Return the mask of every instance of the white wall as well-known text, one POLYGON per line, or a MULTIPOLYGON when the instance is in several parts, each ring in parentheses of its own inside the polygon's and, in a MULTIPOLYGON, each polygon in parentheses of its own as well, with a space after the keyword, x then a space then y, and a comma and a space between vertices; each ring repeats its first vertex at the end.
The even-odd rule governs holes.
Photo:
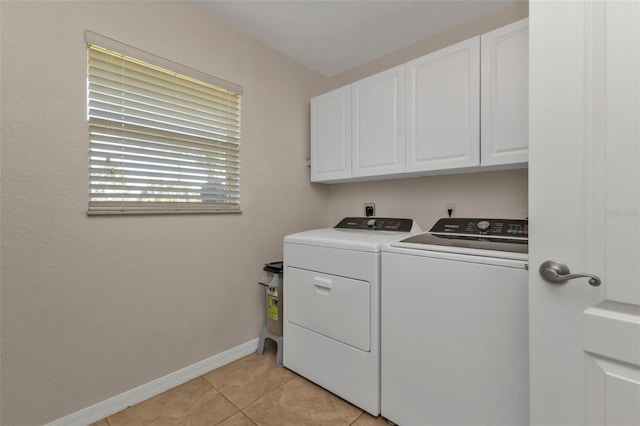
POLYGON ((2 310, 2 425, 20 426, 46 423, 256 338, 264 322, 264 289, 256 285, 263 263, 282 259, 282 237, 289 233, 324 225, 329 188, 309 183, 309 169, 304 165, 309 151, 308 99, 327 88, 327 79, 208 18, 183 2, 55 1, 1 1, 2 202, 1 246, 2 310), (215 215, 87 217, 86 55, 83 32, 85 28, 243 86, 242 115, 242 215, 215 215))

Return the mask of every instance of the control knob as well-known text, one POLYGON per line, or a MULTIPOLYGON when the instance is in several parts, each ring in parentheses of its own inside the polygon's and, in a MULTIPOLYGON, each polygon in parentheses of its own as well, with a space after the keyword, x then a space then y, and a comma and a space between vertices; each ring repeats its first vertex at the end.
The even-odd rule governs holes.
POLYGON ((477 227, 480 233, 484 234, 488 233, 489 230, 491 225, 490 222, 486 221, 481 221, 477 223, 477 227))
POLYGON ((367 224, 368 228, 373 229, 374 229, 376 224, 376 220, 374 219, 369 219, 367 222, 367 224))

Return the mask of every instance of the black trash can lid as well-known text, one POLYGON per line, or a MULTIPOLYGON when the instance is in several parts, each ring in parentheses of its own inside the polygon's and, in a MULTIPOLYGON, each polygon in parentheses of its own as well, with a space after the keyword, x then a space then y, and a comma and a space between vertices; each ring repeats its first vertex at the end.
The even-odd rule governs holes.
POLYGON ((277 262, 265 263, 263 270, 266 271, 274 273, 282 273, 283 269, 283 261, 279 261, 277 262))

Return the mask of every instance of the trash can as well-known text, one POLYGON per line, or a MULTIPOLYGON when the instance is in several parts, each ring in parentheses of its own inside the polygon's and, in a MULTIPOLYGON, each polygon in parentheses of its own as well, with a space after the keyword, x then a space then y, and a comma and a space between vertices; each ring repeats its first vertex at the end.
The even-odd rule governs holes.
POLYGON ((261 333, 256 354, 263 355, 265 339, 268 338, 274 341, 277 346, 277 356, 276 365, 282 368, 283 324, 283 287, 282 283, 283 279, 283 261, 278 261, 265 264, 258 283, 266 287, 266 308, 267 313, 266 324, 261 333))
POLYGON ((282 279, 283 261, 266 263, 258 283, 266 287, 266 293, 267 313, 266 326, 268 331, 277 336, 282 336, 283 331, 282 314, 282 279))

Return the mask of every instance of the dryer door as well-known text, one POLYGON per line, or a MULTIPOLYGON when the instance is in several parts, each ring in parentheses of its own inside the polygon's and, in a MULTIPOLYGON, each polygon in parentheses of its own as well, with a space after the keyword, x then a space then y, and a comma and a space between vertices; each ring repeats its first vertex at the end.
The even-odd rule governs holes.
POLYGON ((289 322, 299 326, 367 352, 371 350, 371 335, 370 331, 371 305, 370 283, 363 281, 297 268, 289 267, 287 271, 287 300, 286 307, 288 311, 287 317, 289 322))

